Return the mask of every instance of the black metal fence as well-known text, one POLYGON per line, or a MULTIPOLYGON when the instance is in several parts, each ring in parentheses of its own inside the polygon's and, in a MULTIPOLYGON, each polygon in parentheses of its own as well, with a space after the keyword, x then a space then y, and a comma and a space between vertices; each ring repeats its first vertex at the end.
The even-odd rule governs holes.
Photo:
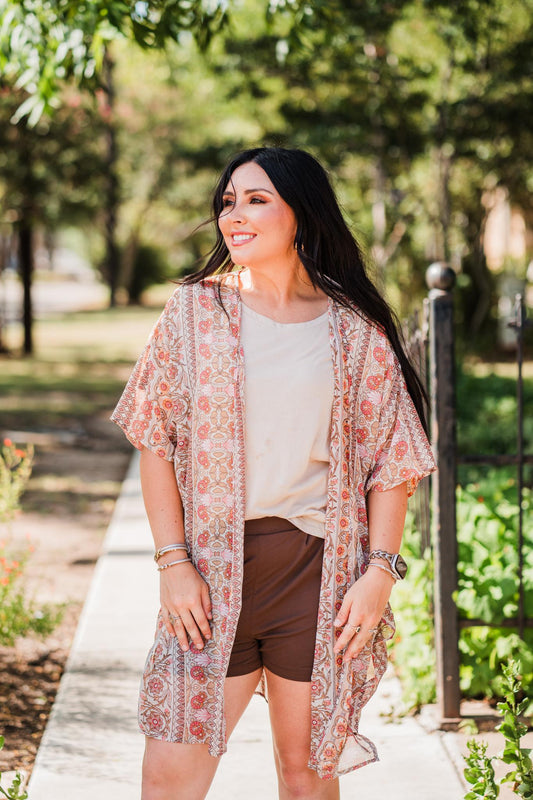
POLYGON ((458 645, 461 628, 480 626, 517 629, 522 638, 527 627, 533 627, 533 620, 525 615, 524 578, 525 544, 524 537, 524 465, 533 463, 533 455, 524 453, 524 402, 522 369, 525 320, 524 301, 520 295, 516 296, 513 326, 516 330, 517 346, 517 447, 514 455, 476 455, 458 456, 456 438, 455 365, 453 289, 455 282, 455 272, 445 264, 437 263, 430 266, 426 275, 429 291, 422 313, 409 322, 404 332, 410 354, 427 388, 430 403, 431 438, 439 469, 431 479, 431 502, 429 480, 423 481, 417 493, 414 510, 417 527, 421 534, 422 552, 431 544, 434 561, 434 620, 437 669, 437 698, 441 727, 452 727, 460 718, 459 651, 458 645), (517 616, 491 623, 484 620, 460 618, 453 597, 457 587, 457 537, 456 504, 457 468, 459 464, 490 465, 516 465, 519 514, 516 546, 518 555, 518 611, 517 616))

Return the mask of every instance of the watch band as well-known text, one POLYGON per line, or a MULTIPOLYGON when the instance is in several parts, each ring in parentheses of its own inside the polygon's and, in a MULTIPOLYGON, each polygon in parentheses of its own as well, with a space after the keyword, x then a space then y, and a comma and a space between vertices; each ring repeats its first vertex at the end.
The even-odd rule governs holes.
POLYGON ((396 554, 390 553, 386 551, 378 549, 379 550, 371 550, 369 557, 370 559, 375 558, 382 558, 386 560, 391 563, 393 558, 396 554))

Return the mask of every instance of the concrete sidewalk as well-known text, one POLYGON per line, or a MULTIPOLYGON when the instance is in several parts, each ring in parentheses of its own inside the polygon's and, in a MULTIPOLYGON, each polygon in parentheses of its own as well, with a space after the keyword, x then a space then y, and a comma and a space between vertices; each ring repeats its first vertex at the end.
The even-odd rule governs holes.
MULTIPOLYGON (((30 800, 139 800, 143 738, 137 730, 136 711, 139 678, 152 640, 158 605, 158 579, 152 558, 153 547, 143 507, 138 476, 138 457, 134 456, 105 541, 49 723, 43 737, 28 790, 30 800)), ((428 733, 412 717, 388 724, 383 718, 398 701, 398 685, 394 677, 387 677, 363 714, 360 731, 375 741, 382 760, 341 778, 342 797, 368 799, 391 796, 398 800, 462 800, 465 794, 455 766, 451 734, 428 733)), ((208 796, 209 800, 275 800, 277 793, 266 702, 255 696, 235 731, 208 796)))

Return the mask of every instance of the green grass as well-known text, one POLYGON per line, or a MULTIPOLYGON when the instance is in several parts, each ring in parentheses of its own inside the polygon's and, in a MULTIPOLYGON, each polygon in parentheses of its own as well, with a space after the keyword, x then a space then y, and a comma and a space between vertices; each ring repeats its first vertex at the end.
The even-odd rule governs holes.
MULTIPOLYGON (((466 366, 459 372, 457 384, 458 438, 459 451, 464 454, 481 453, 515 453, 516 449, 517 402, 516 397, 517 385, 516 376, 498 374, 490 371, 490 364, 484 371, 466 366)), ((524 377, 524 433, 526 445, 533 452, 533 377, 524 377)))
POLYGON ((84 417, 109 408, 116 400, 159 314, 159 308, 135 308, 74 313, 38 322, 35 327, 36 355, 29 358, 5 356, 0 359, 0 412, 3 429, 39 428, 58 425, 65 416, 84 417))
MULTIPOLYGON (((30 359, 12 355, 0 356, 0 439, 9 435, 19 446, 29 442, 35 445, 34 471, 23 499, 23 507, 26 511, 44 514, 86 516, 86 524, 105 527, 132 450, 121 431, 109 422, 109 416, 160 312, 160 307, 140 308, 136 307, 68 314, 40 321, 35 328, 36 355, 30 359)), ((12 341, 21 332, 9 331, 12 341)))
MULTIPOLYGON (((457 429, 458 451, 461 455, 492 455, 500 454, 511 455, 517 453, 517 397, 516 365, 508 364, 466 364, 458 371, 457 384, 457 429)), ((524 429, 524 453, 533 455, 533 364, 530 360, 524 366, 523 406, 524 429)), ((472 482, 484 476, 489 467, 483 466, 462 465, 458 470, 460 483, 472 482)), ((516 467, 501 467, 503 481, 509 474, 516 474, 516 467)), ((533 469, 531 464, 524 467, 526 481, 531 481, 533 469)))
POLYGON ((48 360, 77 363, 81 362, 92 363, 96 361, 105 363, 130 362, 137 357, 149 334, 159 314, 160 309, 152 307, 126 307, 106 310, 79 312, 41 321, 36 324, 37 357, 48 360))

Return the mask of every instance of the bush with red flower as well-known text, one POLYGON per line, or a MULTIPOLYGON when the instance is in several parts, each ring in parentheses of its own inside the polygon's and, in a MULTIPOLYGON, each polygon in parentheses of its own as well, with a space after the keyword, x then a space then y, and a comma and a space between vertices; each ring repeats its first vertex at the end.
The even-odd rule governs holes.
POLYGON ((30 543, 22 550, 10 547, 7 542, 9 530, 8 526, 20 509, 20 500, 31 474, 33 451, 31 447, 19 448, 7 437, 0 446, 0 529, 4 528, 4 537, 0 536, 0 645, 11 647, 19 636, 24 636, 31 632, 44 636, 50 633, 61 619, 62 608, 48 606, 39 606, 32 600, 27 597, 22 585, 24 567, 32 551, 30 543))
POLYGON ((20 507, 20 498, 26 486, 31 474, 33 455, 33 450, 30 445, 26 449, 18 448, 10 439, 5 438, 0 446, 0 523, 6 523, 12 520, 20 507))

